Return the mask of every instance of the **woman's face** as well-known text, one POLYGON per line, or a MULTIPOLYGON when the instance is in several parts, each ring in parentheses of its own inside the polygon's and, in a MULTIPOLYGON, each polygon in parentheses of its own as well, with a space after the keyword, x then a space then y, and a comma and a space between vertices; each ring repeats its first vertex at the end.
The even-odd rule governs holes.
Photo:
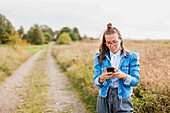
POLYGON ((120 45, 121 41, 118 37, 117 33, 116 33, 109 35, 105 35, 106 45, 110 50, 114 53, 118 52, 120 49, 120 45))

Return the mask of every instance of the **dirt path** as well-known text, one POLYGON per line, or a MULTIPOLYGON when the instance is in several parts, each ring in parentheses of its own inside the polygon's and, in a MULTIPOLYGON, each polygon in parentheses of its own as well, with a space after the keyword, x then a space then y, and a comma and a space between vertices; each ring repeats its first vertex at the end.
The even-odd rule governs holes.
POLYGON ((51 54, 51 49, 49 49, 48 54, 48 66, 49 68, 48 73, 51 78, 52 81, 51 86, 49 93, 52 97, 51 101, 48 104, 49 109, 50 109, 54 112, 59 113, 59 112, 76 113, 90 113, 90 112, 86 110, 84 106, 85 106, 78 97, 77 93, 75 91, 67 90, 68 89, 72 86, 71 85, 68 80, 67 77, 63 76, 65 75, 59 71, 59 67, 60 66, 56 65, 56 61, 54 59, 51 54))
POLYGON ((39 55, 43 50, 42 50, 38 52, 34 55, 27 61, 23 64, 13 73, 11 77, 7 78, 5 82, 0 86, 0 113, 11 113, 15 111, 15 108, 18 102, 19 102, 19 98, 16 93, 17 93, 19 89, 23 83, 24 76, 28 75, 30 69, 33 65, 35 60, 36 60, 39 55))
MULTIPOLYGON (((48 64, 46 64, 48 68, 47 69, 46 74, 50 77, 51 81, 51 84, 50 91, 46 94, 49 95, 49 100, 51 101, 47 102, 47 109, 48 113, 67 113, 90 113, 90 112, 86 110, 84 106, 85 106, 78 97, 77 93, 75 91, 69 90, 68 90, 71 86, 68 80, 67 81, 67 77, 63 76, 65 75, 59 71, 59 67, 54 59, 51 54, 51 46, 53 45, 50 45, 47 55, 48 57, 48 64)), ((22 91, 22 85, 24 85, 24 77, 29 74, 29 71, 34 64, 35 61, 43 50, 41 50, 33 56, 27 61, 18 68, 11 77, 7 78, 5 82, 0 86, 0 113, 11 113, 15 112, 16 106, 19 105, 19 99, 20 99, 17 94, 21 89, 22 91)))

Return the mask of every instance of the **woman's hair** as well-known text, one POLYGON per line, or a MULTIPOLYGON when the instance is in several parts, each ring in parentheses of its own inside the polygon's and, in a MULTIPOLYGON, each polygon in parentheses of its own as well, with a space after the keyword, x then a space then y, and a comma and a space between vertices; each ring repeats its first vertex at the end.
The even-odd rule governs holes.
POLYGON ((103 65, 103 64, 102 60, 106 58, 105 55, 106 52, 109 56, 110 58, 110 54, 109 49, 106 45, 105 43, 106 43, 105 35, 110 35, 115 33, 119 36, 118 37, 121 41, 121 49, 122 47, 121 52, 122 55, 123 51, 125 52, 125 46, 124 48, 122 37, 118 29, 114 27, 113 28, 111 23, 110 23, 108 24, 107 25, 107 29, 104 31, 102 41, 99 47, 99 52, 100 52, 98 57, 101 64, 103 65))

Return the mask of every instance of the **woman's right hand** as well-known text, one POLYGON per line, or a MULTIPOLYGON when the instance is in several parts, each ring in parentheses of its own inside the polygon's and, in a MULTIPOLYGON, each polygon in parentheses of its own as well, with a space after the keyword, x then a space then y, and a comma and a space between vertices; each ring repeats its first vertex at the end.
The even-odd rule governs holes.
POLYGON ((109 79, 114 77, 113 72, 108 72, 107 74, 107 71, 106 73, 107 67, 102 75, 100 75, 100 80, 99 78, 100 81, 98 82, 103 83, 105 79, 109 79))

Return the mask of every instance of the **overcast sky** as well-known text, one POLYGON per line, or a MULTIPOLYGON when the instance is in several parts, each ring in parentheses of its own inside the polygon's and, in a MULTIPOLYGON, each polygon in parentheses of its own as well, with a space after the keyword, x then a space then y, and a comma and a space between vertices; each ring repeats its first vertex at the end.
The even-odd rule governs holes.
POLYGON ((82 0, 23 0, 0 0, 0 14, 6 15, 4 16, 11 21, 16 30, 21 26, 23 26, 26 33, 33 24, 46 25, 50 27, 55 31, 67 26, 71 28, 76 27, 78 28, 81 36, 86 35, 90 37, 94 37, 95 38, 99 36, 106 28, 107 23, 112 22, 113 26, 118 28, 122 34, 124 39, 130 38, 133 39, 170 39, 170 0, 82 0))

